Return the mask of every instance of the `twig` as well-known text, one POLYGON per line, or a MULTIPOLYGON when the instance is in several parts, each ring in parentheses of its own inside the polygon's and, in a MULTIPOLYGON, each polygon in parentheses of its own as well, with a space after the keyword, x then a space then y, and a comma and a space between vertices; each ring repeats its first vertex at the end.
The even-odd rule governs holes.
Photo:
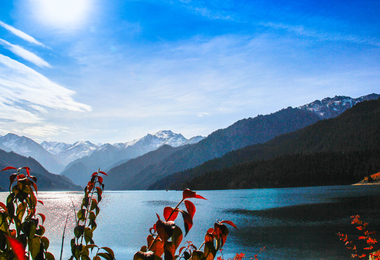
POLYGON ((62 236, 62 242, 61 247, 60 260, 62 260, 63 250, 64 244, 64 240, 66 228, 69 214, 69 212, 66 217, 65 225, 64 228, 62 236))

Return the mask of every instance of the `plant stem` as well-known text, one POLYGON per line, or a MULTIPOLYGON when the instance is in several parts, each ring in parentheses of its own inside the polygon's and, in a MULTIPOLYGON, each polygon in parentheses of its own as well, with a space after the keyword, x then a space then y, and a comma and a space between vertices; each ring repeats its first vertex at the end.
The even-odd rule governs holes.
POLYGON ((64 243, 65 232, 67 224, 69 213, 68 213, 66 217, 65 225, 64 228, 62 238, 61 251, 60 256, 60 260, 62 260, 63 251, 64 243))

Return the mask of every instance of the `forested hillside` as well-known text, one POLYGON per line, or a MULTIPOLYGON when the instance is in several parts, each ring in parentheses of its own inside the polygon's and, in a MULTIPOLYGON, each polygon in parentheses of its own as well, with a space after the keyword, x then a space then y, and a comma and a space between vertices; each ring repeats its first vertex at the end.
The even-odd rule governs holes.
POLYGON ((375 171, 379 171, 380 163, 379 151, 380 143, 380 100, 362 102, 342 114, 337 118, 319 121, 315 124, 295 132, 277 137, 264 144, 250 146, 231 152, 220 158, 209 161, 193 169, 171 175, 155 183, 151 188, 158 189, 181 188, 185 185, 194 185, 194 189, 204 188, 211 189, 233 188, 272 187, 339 184, 345 184, 353 182, 375 171), (220 178, 218 184, 213 186, 212 181, 220 178), (203 177, 193 179, 198 176, 203 177), (359 162, 356 158, 360 158, 359 162), (332 176, 335 172, 336 176, 332 176))
POLYGON ((190 145, 172 154, 158 163, 149 165, 138 173, 134 178, 124 184, 120 189, 147 189, 150 185, 164 177, 173 173, 197 166, 209 160, 222 156, 230 151, 238 149, 250 145, 265 142, 281 134, 288 133, 312 124, 320 120, 314 113, 296 108, 290 107, 268 115, 252 118, 240 120, 227 128, 215 131, 206 138, 196 144, 190 145))

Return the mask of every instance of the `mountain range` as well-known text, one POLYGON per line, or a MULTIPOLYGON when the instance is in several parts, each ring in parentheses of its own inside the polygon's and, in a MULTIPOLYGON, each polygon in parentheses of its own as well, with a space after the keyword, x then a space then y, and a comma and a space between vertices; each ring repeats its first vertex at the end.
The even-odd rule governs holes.
POLYGON ((260 115, 254 118, 240 120, 225 129, 221 129, 214 132, 204 139, 197 143, 186 147, 169 155, 157 163, 150 163, 148 159, 145 167, 137 173, 130 173, 124 170, 123 164, 116 168, 110 169, 109 174, 115 178, 126 178, 126 175, 134 175, 133 178, 129 176, 128 181, 122 184, 118 183, 117 187, 108 184, 108 189, 147 189, 156 182, 156 187, 167 188, 158 185, 162 179, 172 174, 190 169, 209 161, 222 156, 232 151, 237 150, 252 145, 264 143, 278 136, 298 130, 321 121, 338 115, 356 104, 366 100, 378 99, 380 95, 372 94, 355 99, 343 96, 336 96, 333 98, 326 98, 321 101, 315 101, 309 104, 295 108, 289 107, 268 115, 260 115))
POLYGON ((203 138, 199 136, 187 139, 180 134, 176 134, 169 130, 158 131, 155 135, 149 134, 140 139, 124 143, 118 143, 113 145, 107 144, 102 145, 95 150, 89 155, 75 160, 67 165, 61 174, 66 176, 72 180, 75 183, 79 185, 84 185, 87 183, 88 179, 86 174, 90 173, 99 168, 106 171, 113 167, 154 150, 155 150, 163 145, 168 145, 175 147, 190 144, 197 142, 203 138))
POLYGON ((180 189, 187 186, 193 189, 250 188, 331 185, 353 184, 361 180, 366 176, 379 172, 380 168, 380 98, 358 104, 335 118, 320 121, 307 127, 291 133, 279 136, 264 144, 248 146, 242 149, 230 152, 222 157, 205 163, 197 167, 180 173, 176 173, 153 184, 150 188, 161 189, 166 188, 180 189))
POLYGON ((337 96, 320 100, 295 108, 289 107, 268 115, 260 115, 254 118, 243 119, 224 129, 217 130, 205 138, 200 136, 195 137, 188 140, 180 134, 176 134, 168 130, 159 132, 154 135, 149 134, 140 139, 134 140, 129 142, 113 144, 100 144, 96 145, 87 141, 80 141, 73 144, 68 144, 60 142, 43 142, 39 144, 26 137, 21 137, 11 133, 0 137, 0 149, 8 152, 12 151, 27 157, 32 157, 42 164, 49 172, 60 173, 75 183, 82 186, 87 182, 88 175, 100 168, 108 172, 109 176, 105 181, 106 189, 132 189, 167 188, 158 184, 166 183, 163 178, 179 172, 185 172, 208 161, 212 162, 225 155, 249 146, 265 143, 278 137, 338 116, 362 101, 378 99, 380 95, 372 94, 363 97, 353 98, 342 96, 337 96))

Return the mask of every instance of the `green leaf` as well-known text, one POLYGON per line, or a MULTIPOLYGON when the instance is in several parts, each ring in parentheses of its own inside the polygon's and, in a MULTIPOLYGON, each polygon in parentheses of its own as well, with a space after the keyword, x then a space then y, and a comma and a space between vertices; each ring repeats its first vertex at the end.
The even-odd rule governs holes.
POLYGON ((91 206, 90 210, 92 211, 93 210, 97 207, 98 203, 96 199, 92 199, 91 206))
POLYGON ((97 247, 95 248, 99 247, 98 246, 94 244, 88 244, 90 245, 86 245, 85 248, 87 250, 91 249, 92 252, 93 248, 97 247))
POLYGON ((192 260, 202 260, 203 256, 203 252, 199 250, 194 250, 192 253, 192 260))
POLYGON ((48 238, 46 237, 41 237, 41 241, 43 245, 43 247, 46 251, 48 249, 50 242, 48 238))
POLYGON ((54 255, 49 252, 46 252, 45 255, 45 259, 48 260, 55 260, 54 255))
POLYGON ((36 229, 36 234, 40 236, 42 236, 45 232, 45 227, 41 225, 39 225, 37 231, 36 229))
POLYGON ((35 259, 40 250, 40 245, 41 247, 40 240, 38 237, 36 237, 32 239, 29 239, 28 245, 29 243, 29 249, 33 259, 35 259))
POLYGON ((77 238, 78 238, 83 235, 85 228, 83 225, 77 225, 74 229, 74 233, 77 238))
POLYGON ((105 250, 108 254, 112 256, 112 258, 115 258, 114 253, 112 249, 108 247, 103 247, 99 248, 105 250))
POLYGON ((213 260, 215 258, 216 252, 217 252, 213 243, 214 242, 208 242, 204 244, 204 256, 206 260, 213 260))
POLYGON ((86 244, 88 244, 90 241, 92 245, 94 243, 92 239, 93 235, 93 233, 91 229, 87 227, 86 227, 84 231, 86 244))
POLYGON ((89 256, 85 255, 81 255, 81 259, 86 260, 91 260, 89 256))
POLYGON ((86 210, 84 209, 80 209, 77 214, 78 220, 80 220, 85 221, 86 215, 86 210))
POLYGON ((96 255, 104 258, 104 259, 108 260, 112 260, 115 258, 113 258, 107 253, 99 253, 96 255))

